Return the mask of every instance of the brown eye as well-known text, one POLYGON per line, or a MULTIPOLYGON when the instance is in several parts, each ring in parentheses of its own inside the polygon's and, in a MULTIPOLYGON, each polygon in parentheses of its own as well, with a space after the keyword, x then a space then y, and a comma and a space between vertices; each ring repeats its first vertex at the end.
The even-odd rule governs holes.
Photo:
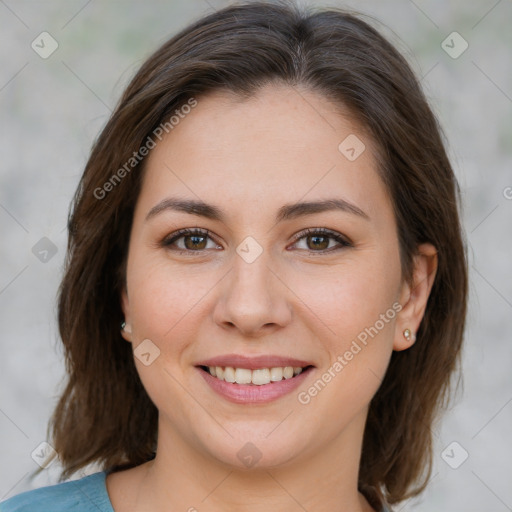
POLYGON ((309 241, 307 242, 311 241, 311 245, 308 244, 308 247, 310 247, 313 249, 317 249, 324 250, 328 248, 329 244, 329 237, 324 236, 312 235, 313 236, 308 236, 305 238, 309 241))
POLYGON ((200 235, 187 235, 182 237, 185 241, 184 245, 188 249, 192 250, 197 249, 202 249, 206 248, 206 243, 207 237, 200 235))
POLYGON ((201 252, 210 248, 218 248, 217 244, 213 242, 207 230, 193 229, 183 229, 165 238, 162 242, 163 247, 180 252, 201 252), (208 247, 208 241, 211 240, 214 247, 208 247), (183 239, 183 244, 179 243, 183 239))
POLYGON ((304 231, 297 235, 295 244, 304 239, 306 247, 303 249, 311 253, 322 253, 335 251, 346 247, 350 247, 354 246, 351 242, 339 233, 322 228, 317 228, 315 229, 309 229, 304 231), (332 240, 338 243, 330 246, 332 240))

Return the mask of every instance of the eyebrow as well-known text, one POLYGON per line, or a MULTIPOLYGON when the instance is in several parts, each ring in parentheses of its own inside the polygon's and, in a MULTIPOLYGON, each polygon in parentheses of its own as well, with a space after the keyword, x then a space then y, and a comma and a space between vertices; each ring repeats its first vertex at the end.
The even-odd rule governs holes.
MULTIPOLYGON (((358 216, 366 220, 370 220, 369 216, 357 206, 341 198, 332 198, 316 201, 294 203, 282 206, 278 211, 276 218, 277 223, 287 220, 291 220, 300 217, 323 212, 336 210, 358 216)), ((207 218, 225 223, 226 215, 219 207, 197 200, 174 198, 170 197, 161 201, 150 210, 145 219, 147 221, 162 212, 167 210, 182 212, 207 218)))

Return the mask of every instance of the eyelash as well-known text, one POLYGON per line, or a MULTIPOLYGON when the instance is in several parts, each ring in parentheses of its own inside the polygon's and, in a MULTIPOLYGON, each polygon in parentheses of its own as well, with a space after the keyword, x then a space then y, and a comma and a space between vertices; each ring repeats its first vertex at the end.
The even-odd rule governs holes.
MULTIPOLYGON (((307 249, 308 254, 321 255, 340 250, 346 247, 353 247, 353 244, 349 240, 338 233, 325 228, 308 228, 294 236, 294 244, 304 238, 314 235, 331 238, 340 244, 340 246, 328 249, 317 251, 307 249)), ((215 241, 210 235, 209 230, 196 228, 195 229, 185 228, 178 231, 168 236, 162 240, 161 245, 166 248, 168 248, 179 239, 188 236, 197 236, 209 238, 215 241)), ((207 249, 197 250, 197 251, 185 249, 171 249, 181 254, 186 253, 202 253, 207 249)))

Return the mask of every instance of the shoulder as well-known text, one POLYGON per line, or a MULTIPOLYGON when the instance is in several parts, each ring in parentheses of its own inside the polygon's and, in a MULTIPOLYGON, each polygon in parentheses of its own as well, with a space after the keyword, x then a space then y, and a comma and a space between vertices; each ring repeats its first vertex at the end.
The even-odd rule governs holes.
POLYGON ((32 490, 22 493, 0 503, 0 512, 86 512, 92 510, 96 512, 113 512, 107 491, 105 482, 106 472, 99 472, 82 478, 32 490))

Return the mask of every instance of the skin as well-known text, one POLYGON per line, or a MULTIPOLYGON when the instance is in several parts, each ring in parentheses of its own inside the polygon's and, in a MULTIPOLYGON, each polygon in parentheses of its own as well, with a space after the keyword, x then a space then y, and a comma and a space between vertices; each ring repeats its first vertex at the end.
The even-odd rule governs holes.
POLYGON ((161 353, 148 367, 134 358, 142 383, 159 411, 158 451, 154 461, 107 476, 107 489, 116 512, 180 510, 218 512, 235 511, 372 511, 356 487, 364 427, 369 403, 384 376, 393 350, 405 350, 413 344, 402 335, 406 327, 416 332, 422 319, 437 267, 436 249, 427 243, 419 246, 414 262, 414 283, 402 281, 396 225, 389 196, 378 174, 371 141, 359 127, 324 97, 305 89, 273 84, 263 87, 248 101, 220 90, 198 98, 198 104, 150 153, 132 227, 127 264, 127 286, 121 298, 127 326, 122 336, 136 348, 144 339, 150 339, 161 353), (299 389, 269 404, 234 404, 219 396, 205 383, 195 366, 200 360, 227 353, 285 355, 310 361, 316 367, 299 389), (403 308, 306 406, 298 402, 297 394, 309 388, 351 344, 365 328, 371 326, 398 301, 403 308), (276 212, 284 204, 338 197, 355 204, 369 216, 370 220, 342 211, 328 211, 275 223, 276 212), (170 196, 209 202, 224 210, 227 218, 222 222, 168 209, 146 221, 147 214, 157 203, 170 196), (190 237, 176 241, 173 249, 189 250, 186 255, 160 244, 163 239, 181 228, 208 228, 212 237, 198 242, 200 249, 194 252, 190 237), (354 246, 342 247, 332 238, 318 248, 313 237, 293 238, 305 228, 327 228, 349 238, 354 246), (367 148, 355 161, 349 161, 337 148, 350 133, 359 136, 367 148), (262 253, 252 264, 245 261, 235 250, 248 235, 261 245, 262 253), (247 469, 236 454, 249 441, 261 452, 261 460, 247 469))

